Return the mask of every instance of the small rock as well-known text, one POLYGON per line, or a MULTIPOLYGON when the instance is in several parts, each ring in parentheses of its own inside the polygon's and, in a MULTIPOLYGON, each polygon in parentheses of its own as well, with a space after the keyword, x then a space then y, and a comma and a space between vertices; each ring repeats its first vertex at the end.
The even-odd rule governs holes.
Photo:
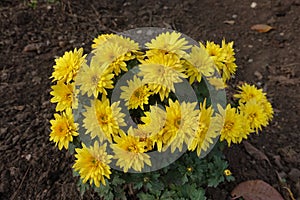
POLYGON ((16 110, 20 111, 24 110, 25 106, 24 105, 21 105, 17 106, 12 107, 16 110))
POLYGON ((253 61, 253 59, 251 58, 247 60, 249 61, 247 62, 252 63, 253 61))
POLYGON ((64 47, 66 46, 66 42, 64 41, 59 41, 58 45, 59 43, 59 47, 63 48, 64 47))
POLYGON ((295 168, 292 168, 290 172, 288 173, 288 177, 294 182, 298 182, 300 177, 300 170, 295 168))
POLYGON ((256 8, 257 7, 257 3, 256 2, 252 2, 250 6, 252 8, 256 8))
POLYGON ((225 20, 223 23, 231 25, 232 25, 236 22, 233 20, 225 20))
POLYGON ((262 80, 263 79, 263 75, 258 71, 255 71, 254 74, 256 76, 258 80, 262 80))
POLYGON ((25 158, 28 162, 31 158, 31 154, 29 154, 25 156, 25 158))
POLYGON ((233 14, 232 17, 234 19, 236 19, 238 16, 239 15, 233 14))

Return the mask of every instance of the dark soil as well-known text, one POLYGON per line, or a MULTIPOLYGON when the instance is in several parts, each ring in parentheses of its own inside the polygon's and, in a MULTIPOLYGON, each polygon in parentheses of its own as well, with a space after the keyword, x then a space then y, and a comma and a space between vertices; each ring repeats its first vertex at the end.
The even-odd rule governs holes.
MULTIPOLYGON (((259 0, 255 8, 251 8, 251 1, 223 0, 225 1, 209 0, 202 1, 188 0, 144 1, 140 0, 124 1, 85 1, 81 0, 41 1, 35 7, 27 1, 16 1, 0 0, 0 67, 1 73, 0 93, 0 119, 1 123, 0 136, 0 199, 82 199, 76 186, 77 179, 72 176, 73 157, 65 151, 59 151, 49 140, 49 120, 53 117, 54 107, 50 102, 50 77, 55 57, 63 55, 64 51, 83 46, 87 54, 90 50, 92 39, 101 33, 108 33, 122 31, 137 27, 155 26, 175 29, 197 40, 211 40, 219 43, 224 37, 228 41, 234 40, 237 53, 238 72, 231 83, 235 85, 243 81, 255 84, 265 90, 274 107, 275 113, 273 123, 257 135, 252 135, 248 141, 262 152, 269 158, 271 165, 246 152, 242 143, 225 150, 233 174, 236 178, 235 182, 223 184, 216 188, 209 188, 206 195, 212 200, 226 199, 234 187, 241 181, 253 179, 262 179, 277 189, 287 200, 291 198, 286 188, 290 188, 295 198, 300 200, 300 149, 299 145, 300 77, 300 0, 259 0), (266 33, 259 33, 250 29, 252 25, 261 23, 271 25, 274 29, 266 33), (227 24, 225 20, 233 20, 235 24, 227 24)), ((100 199, 90 190, 84 195, 83 199, 100 199)))

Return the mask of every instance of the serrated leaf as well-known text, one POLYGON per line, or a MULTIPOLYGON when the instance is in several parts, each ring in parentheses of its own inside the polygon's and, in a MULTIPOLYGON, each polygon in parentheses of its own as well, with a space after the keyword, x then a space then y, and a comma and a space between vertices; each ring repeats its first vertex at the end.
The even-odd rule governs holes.
POLYGON ((136 195, 140 198, 138 199, 147 200, 155 200, 156 198, 152 195, 150 194, 140 193, 136 195))
POLYGON ((165 191, 161 196, 160 199, 167 199, 165 200, 169 199, 171 200, 174 198, 172 198, 175 194, 177 192, 173 191, 167 191, 169 190, 165 191))
POLYGON ((181 178, 182 184, 184 184, 189 181, 188 180, 186 173, 184 176, 183 174, 182 180, 181 178))
POLYGON ((206 192, 202 189, 197 189, 196 191, 191 194, 190 198, 193 199, 202 200, 206 200, 205 193, 206 192))
POLYGON ((111 184, 115 186, 120 185, 126 182, 125 181, 125 180, 122 179, 118 176, 114 176, 111 182, 111 184))
POLYGON ((143 187, 143 182, 138 182, 133 184, 133 189, 139 190, 140 189, 143 187))
POLYGON ((80 195, 83 196, 85 192, 90 186, 89 184, 85 183, 82 182, 82 179, 79 179, 77 186, 79 187, 80 195))
POLYGON ((106 185, 105 186, 101 184, 100 183, 100 187, 95 187, 94 190, 98 193, 100 197, 104 197, 109 195, 111 192, 110 182, 106 180, 104 181, 106 181, 106 185))

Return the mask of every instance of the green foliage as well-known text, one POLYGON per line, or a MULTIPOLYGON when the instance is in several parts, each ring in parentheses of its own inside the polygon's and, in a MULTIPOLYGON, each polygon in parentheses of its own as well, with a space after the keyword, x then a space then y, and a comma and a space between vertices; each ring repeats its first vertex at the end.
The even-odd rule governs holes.
MULTIPOLYGON (((108 200, 115 199, 122 200, 131 199, 128 194, 132 193, 140 199, 145 200, 169 200, 173 199, 184 200, 194 199, 205 200, 205 191, 207 187, 216 187, 221 183, 225 181, 230 181, 234 180, 234 176, 224 176, 224 170, 228 168, 228 164, 224 159, 222 152, 224 146, 219 142, 208 156, 199 160, 195 152, 187 152, 179 159, 177 161, 166 167, 157 171, 146 173, 125 173, 114 170, 109 180, 106 180, 106 184, 105 186, 101 184, 99 188, 94 185, 91 186, 103 199, 108 200)), ((88 183, 83 184, 81 179, 79 182, 79 188, 82 195, 89 187, 88 183)), ((74 176, 79 176, 78 172, 74 172, 74 176)))

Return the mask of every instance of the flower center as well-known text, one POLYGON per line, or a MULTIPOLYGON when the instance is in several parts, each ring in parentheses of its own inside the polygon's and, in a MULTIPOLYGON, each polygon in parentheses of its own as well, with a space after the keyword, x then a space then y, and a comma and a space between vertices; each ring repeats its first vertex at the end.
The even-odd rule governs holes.
POLYGON ((226 131, 230 131, 233 127, 234 123, 230 121, 228 122, 226 122, 224 126, 224 130, 226 131))
POLYGON ((94 75, 94 77, 93 75, 91 79, 92 83, 97 84, 99 79, 98 80, 98 76, 94 75))
POLYGON ((139 151, 138 152, 138 147, 136 145, 132 145, 130 146, 126 149, 130 152, 138 153, 139 151))
POLYGON ((105 114, 99 114, 97 119, 100 125, 101 124, 108 124, 108 116, 105 114))

